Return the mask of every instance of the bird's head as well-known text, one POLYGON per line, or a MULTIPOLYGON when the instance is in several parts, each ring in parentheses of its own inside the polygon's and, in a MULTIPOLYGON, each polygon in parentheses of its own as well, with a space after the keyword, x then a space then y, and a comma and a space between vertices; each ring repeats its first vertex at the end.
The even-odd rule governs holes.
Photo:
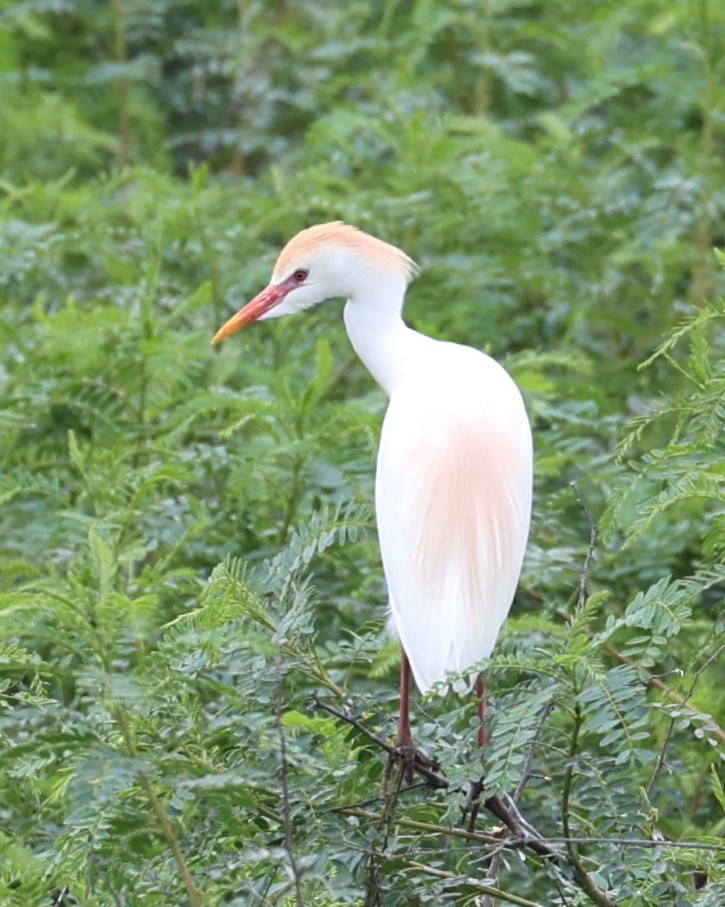
POLYGON ((333 297, 353 298, 359 293, 373 290, 382 279, 400 285, 401 295, 416 272, 415 263, 399 249, 344 223, 332 222, 311 227, 300 232, 284 247, 277 261, 269 285, 226 322, 212 339, 215 344, 253 322, 296 312, 333 297))

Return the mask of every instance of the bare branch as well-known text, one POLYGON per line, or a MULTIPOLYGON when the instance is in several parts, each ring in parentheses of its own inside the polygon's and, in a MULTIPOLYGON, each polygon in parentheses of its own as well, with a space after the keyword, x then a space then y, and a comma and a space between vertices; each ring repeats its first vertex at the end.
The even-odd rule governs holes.
MULTIPOLYGON (((618 848, 628 847, 643 848, 653 848, 658 847, 695 850, 710 852, 725 852, 725 843, 716 843, 706 844, 701 842, 681 841, 672 841, 650 838, 634 838, 586 836, 571 838, 563 836, 551 836, 546 838, 547 843, 564 845, 568 843, 602 845, 618 848)), ((488 845, 502 845, 507 849, 520 849, 527 844, 524 840, 512 837, 503 839, 499 836, 480 832, 471 832, 462 828, 450 827, 418 821, 403 816, 392 819, 392 823, 401 827, 437 835, 442 835, 488 845)), ((334 812, 378 822, 383 814, 356 806, 334 807, 334 812)))

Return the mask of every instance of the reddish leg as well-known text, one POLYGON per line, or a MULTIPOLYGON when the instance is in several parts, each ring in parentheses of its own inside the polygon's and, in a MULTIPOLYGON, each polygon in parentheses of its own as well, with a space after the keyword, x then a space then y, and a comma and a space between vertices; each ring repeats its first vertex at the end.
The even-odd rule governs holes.
POLYGON ((400 709, 398 729, 395 741, 395 748, 390 754, 381 786, 381 794, 384 799, 396 798, 403 778, 410 784, 413 779, 413 767, 416 757, 415 743, 412 734, 410 720, 410 684, 411 672, 409 660, 401 645, 400 698, 400 709), (391 773, 397 759, 402 760, 402 766, 391 788, 390 783, 391 773))
MULTIPOLYGON (((475 693, 477 697, 477 713, 479 721, 477 732, 477 743, 480 748, 488 743, 488 732, 486 720, 486 688, 484 675, 482 671, 476 679, 475 688, 475 693)), ((480 798, 484 788, 483 779, 471 781, 466 802, 463 808, 463 817, 468 816, 468 831, 474 832, 476 819, 480 806, 480 798)))
POLYGON ((479 720, 479 725, 477 733, 477 742, 479 747, 485 746, 488 742, 488 732, 486 720, 486 712, 487 711, 485 678, 482 671, 478 676, 475 686, 476 695, 478 699, 477 712, 479 720))
MULTIPOLYGON (((411 728, 410 717, 410 701, 411 673, 410 664, 405 652, 401 650, 400 711, 398 731, 395 742, 395 750, 389 761, 387 775, 396 757, 403 761, 403 774, 408 782, 412 781, 414 770, 421 772, 428 783, 436 787, 447 786, 440 778, 440 764, 417 749, 411 728)), ((384 781, 384 791, 388 785, 384 781)))

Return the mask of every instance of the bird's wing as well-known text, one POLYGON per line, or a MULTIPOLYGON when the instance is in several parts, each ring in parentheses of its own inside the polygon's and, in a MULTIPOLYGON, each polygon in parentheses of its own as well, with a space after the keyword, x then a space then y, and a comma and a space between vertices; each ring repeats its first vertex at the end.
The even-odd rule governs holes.
POLYGON ((376 507, 382 556, 389 592, 392 621, 410 662, 418 686, 424 692, 451 671, 461 672, 490 653, 513 598, 521 567, 530 521, 532 474, 531 430, 518 389, 503 369, 483 355, 477 367, 435 383, 423 379, 403 385, 392 396, 382 431, 376 482, 376 507))

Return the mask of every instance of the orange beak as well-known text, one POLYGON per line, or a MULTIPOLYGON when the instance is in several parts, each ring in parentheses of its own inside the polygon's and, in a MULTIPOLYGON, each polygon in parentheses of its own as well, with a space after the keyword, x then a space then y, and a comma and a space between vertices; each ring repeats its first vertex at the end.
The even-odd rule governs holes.
POLYGON ((292 288, 285 282, 280 284, 271 284, 244 306, 221 327, 212 339, 212 343, 215 344, 228 337, 258 319, 282 300, 292 288))

